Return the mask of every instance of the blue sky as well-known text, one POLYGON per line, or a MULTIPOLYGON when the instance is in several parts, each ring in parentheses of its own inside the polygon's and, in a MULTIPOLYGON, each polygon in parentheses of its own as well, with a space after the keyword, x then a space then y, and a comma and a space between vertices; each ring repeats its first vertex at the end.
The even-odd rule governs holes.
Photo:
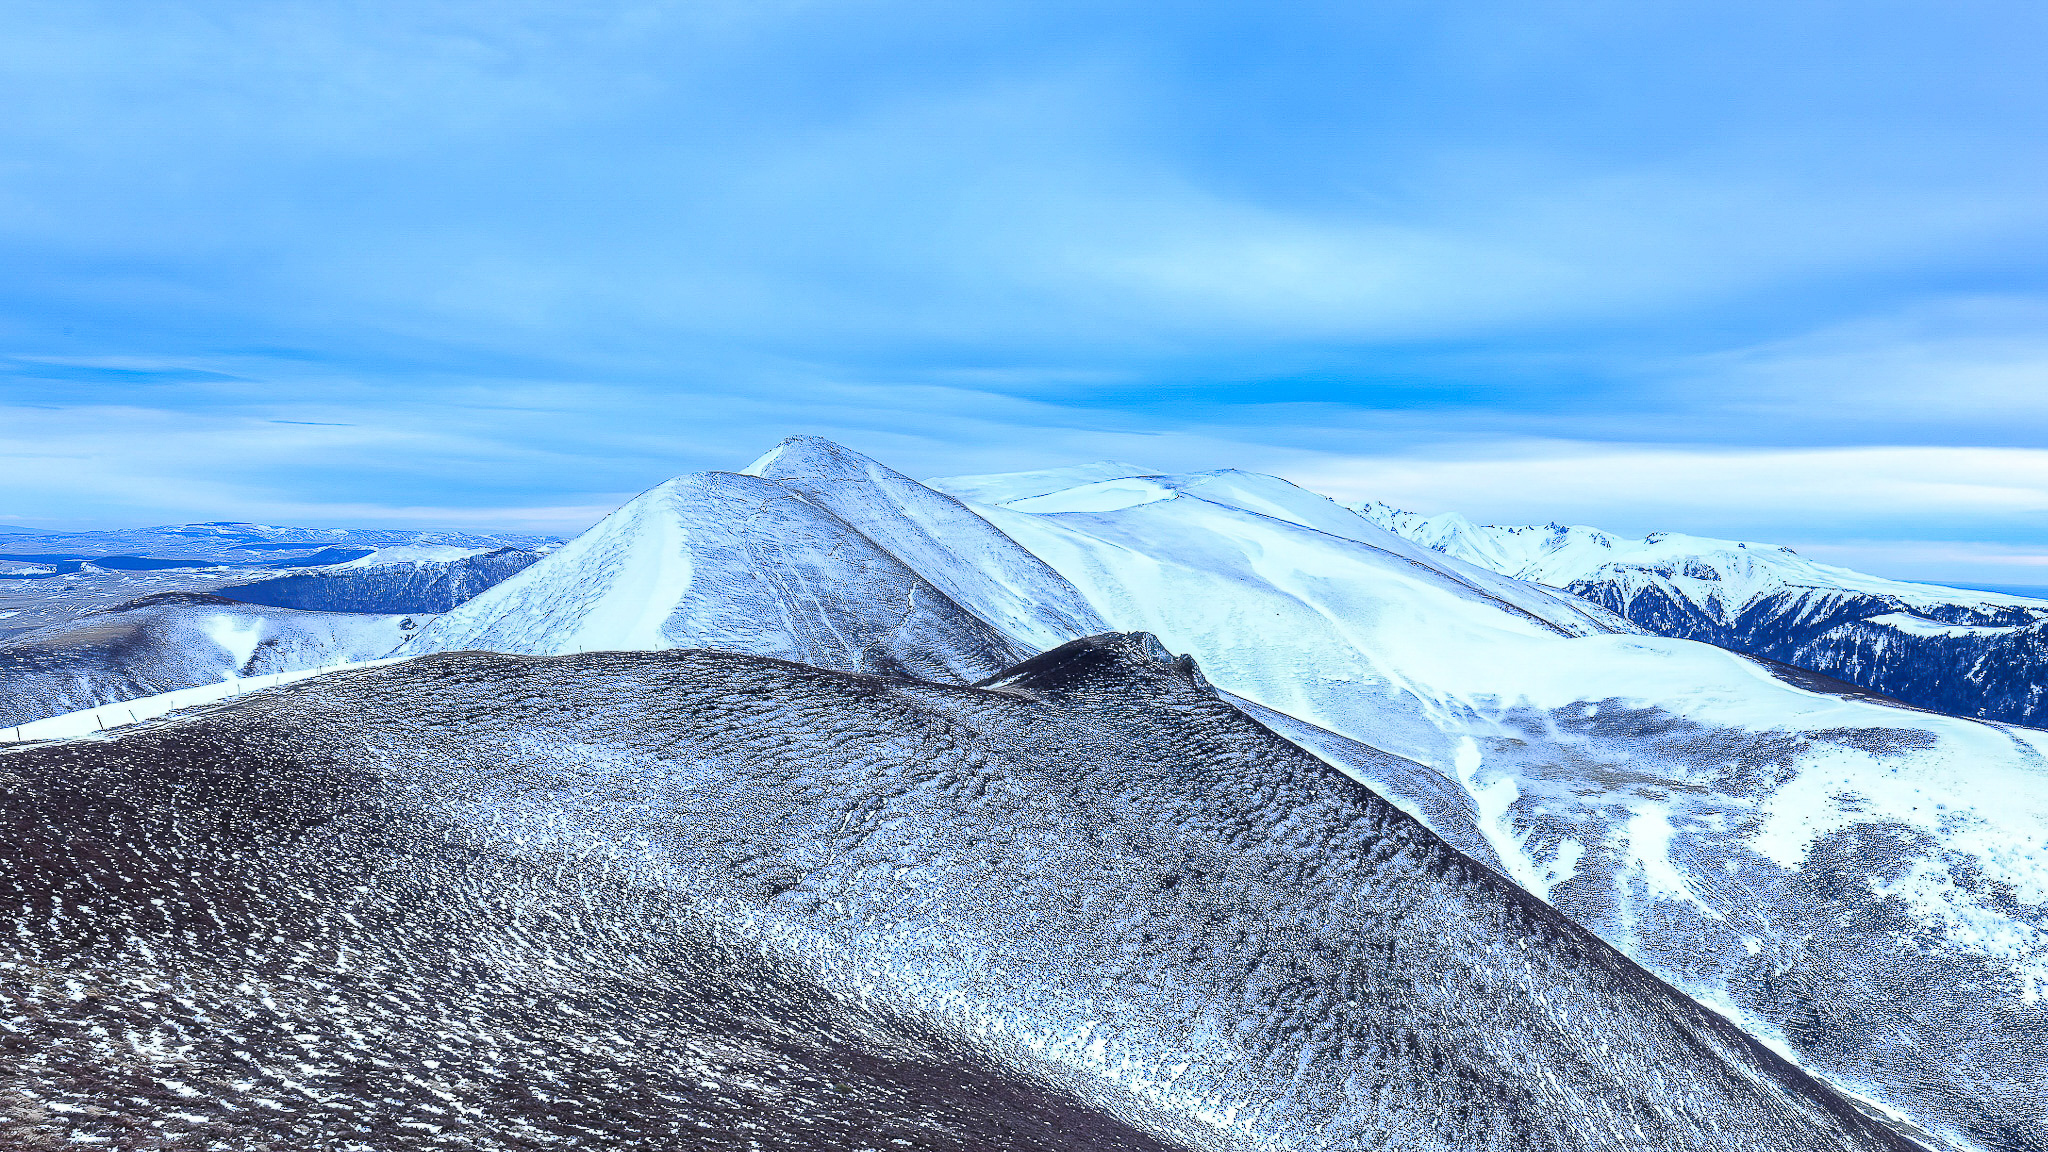
POLYGON ((1772 540, 1887 575, 2048 585, 2048 8, 2015 2, 1267 4, 462 2, 0 3, 0 523, 81 528, 197 519, 575 530, 632 493, 684 470, 739 467, 787 433, 827 434, 919 476, 1123 458, 1172 471, 1232 466, 1276 472, 1333 494, 1506 522, 1558 520, 1772 540))

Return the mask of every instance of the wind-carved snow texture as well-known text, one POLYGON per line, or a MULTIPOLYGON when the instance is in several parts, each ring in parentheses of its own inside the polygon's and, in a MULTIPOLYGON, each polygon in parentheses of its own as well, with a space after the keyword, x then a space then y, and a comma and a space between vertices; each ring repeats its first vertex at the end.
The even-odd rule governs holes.
POLYGON ((755 465, 772 476, 715 472, 679 477, 642 495, 563 548, 424 628, 408 652, 480 649, 533 654, 696 647, 748 652, 830 668, 963 681, 980 679, 1039 650, 1104 627, 1068 583, 958 502, 831 444, 791 440, 755 465))
POLYGON ((392 613, 442 613, 456 607, 540 559, 540 553, 507 548, 474 551, 453 549, 393 548, 380 550, 348 562, 328 567, 286 573, 263 580, 218 587, 215 594, 243 602, 312 611, 392 613))
POLYGON ((1635 541, 1581 526, 1480 526, 1453 512, 1426 517, 1374 503, 1355 506, 1374 523, 1451 556, 1503 573, 1561 588, 1598 603, 1651 632, 1707 642, 1813 669, 1912 704, 1960 715, 2040 726, 2048 722, 2048 601, 1890 580, 1810 561, 1783 547, 1660 533, 1635 541))
POLYGON ((105 724, 125 723, 121 702, 220 681, 377 658, 390 654, 430 617, 294 611, 246 604, 205 593, 171 591, 87 614, 66 623, 22 634, 0 643, 0 730, 56 715, 104 707, 105 724))
POLYGON ((852 675, 719 652, 608 653, 545 659, 464 652, 325 677, 109 736, 0 752, 0 910, 0 986, 11 1001, 0 1036, 0 1137, 12 1148, 95 1142, 158 1147, 424 1149, 1476 1149, 1902 1150, 1912 1147, 1808 1076, 1336 771, 1243 717, 1148 637, 1111 636, 1067 645, 974 687, 852 675))

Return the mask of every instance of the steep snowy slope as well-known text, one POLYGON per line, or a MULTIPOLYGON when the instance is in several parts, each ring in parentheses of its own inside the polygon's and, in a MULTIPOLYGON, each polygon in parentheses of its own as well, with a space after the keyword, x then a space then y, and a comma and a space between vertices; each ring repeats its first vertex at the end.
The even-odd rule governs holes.
POLYGON ((2038 725, 2048 721, 2048 602, 2002 594, 1896 581, 1813 562, 1779 546, 1660 533, 1635 541, 1581 526, 1479 526, 1453 512, 1425 518, 1377 503, 1357 506, 1358 512, 1383 527, 1448 555, 1516 577, 1562 588, 1602 605, 1654 633, 1704 641, 1814 669, 1914 704, 1962 715, 2038 725))
MULTIPOLYGON (((67 623, 22 634, 0 644, 0 727, 8 728, 43 718, 228 679, 378 658, 392 652, 428 617, 292 611, 246 604, 205 593, 170 592, 87 614, 67 623)), ((123 717, 117 708, 107 715, 109 724, 123 717)))
POLYGON ((380 549, 341 564, 290 572, 254 582, 226 584, 212 590, 218 595, 244 602, 315 611, 398 613, 445 613, 539 560, 541 553, 512 549, 466 549, 449 546, 399 546, 380 549))
POLYGON ((1069 584, 958 502, 824 441, 795 440, 755 462, 754 474, 706 473, 680 477, 645 493, 566 546, 423 629, 407 651, 428 652, 473 648, 533 654, 697 646, 747 652, 849 671, 901 671, 929 678, 973 681, 1045 647, 1103 628, 1069 584))
POLYGON ((2048 727, 2048 618, 2025 626, 1978 626, 1944 623, 1913 612, 1894 612, 1843 623, 1790 646, 1758 644, 1767 651, 1784 651, 1783 660, 1823 670, 1857 684, 1870 686, 1890 696, 1939 710, 2048 727))
POLYGON ((1797 688, 1798 676, 1711 647, 1601 626, 1599 609, 1580 611, 1532 586, 1490 587, 1476 567, 1420 548, 1290 485, 1218 476, 1096 480, 983 510, 991 521, 1069 578, 1113 627, 1154 632, 1172 649, 1193 653, 1219 687, 1386 755, 1387 772, 1361 756, 1354 769, 1478 855, 1462 826, 1477 829, 1509 875, 1650 966, 1845 1083, 1982 1148, 2039 1149, 2048 1124, 2037 1075, 2048 1058, 2048 762, 2048 737, 1797 688), (1464 792, 1468 821, 1432 816, 1406 762, 1424 765, 1464 792))
POLYGON ((841 446, 815 437, 796 437, 783 442, 748 468, 747 474, 770 479, 807 502, 824 509, 868 541, 912 567, 964 609, 1034 652, 1101 629, 1101 624, 1064 579, 957 501, 841 446))
POLYGON ((1168 500, 1184 494, 1200 501, 1299 526, 1343 540, 1364 544, 1378 555, 1405 561, 1427 575, 1424 579, 1478 597, 1508 611, 1524 613, 1567 635, 1595 631, 1634 631, 1627 623, 1575 597, 1563 596, 1524 580, 1506 579, 1483 565, 1446 565, 1440 556, 1369 524, 1344 506, 1275 477, 1229 469, 1186 476, 1140 475, 1092 481, 1079 478, 1113 467, 1102 464, 1029 473, 1030 484, 1010 484, 1001 476, 954 477, 930 481, 933 488, 956 493, 1033 490, 1034 495, 1005 500, 998 506, 1031 513, 1110 512, 1168 500), (1073 487, 1037 492, 1068 473, 1080 480, 1073 487))
POLYGON ((1910 1147, 1786 1062, 1327 767, 1249 722, 1143 637, 1102 637, 1037 657, 980 688, 869 678, 717 652, 615 653, 545 659, 462 653, 330 676, 111 736, 0 753, 0 961, 13 1003, 0 1047, 0 1140, 19 1148, 91 1143, 110 1132, 172 1147, 423 1149, 911 1149, 1236 1150, 1906 1152, 1910 1147))

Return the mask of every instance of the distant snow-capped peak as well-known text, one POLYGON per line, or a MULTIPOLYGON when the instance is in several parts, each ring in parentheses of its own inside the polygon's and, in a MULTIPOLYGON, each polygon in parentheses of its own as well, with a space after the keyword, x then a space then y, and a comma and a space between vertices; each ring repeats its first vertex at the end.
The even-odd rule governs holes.
POLYGON ((1424 516, 1374 501, 1346 505, 1375 524, 1434 550, 1504 574, 1564 589, 1591 582, 1656 583, 1697 603, 1711 602, 1736 610, 1764 596, 1799 590, 1857 593, 1892 598, 1908 606, 2044 607, 2048 605, 2014 596, 1889 579, 1813 561, 1782 545, 1661 532, 1635 539, 1580 525, 1481 525, 1456 512, 1424 516))

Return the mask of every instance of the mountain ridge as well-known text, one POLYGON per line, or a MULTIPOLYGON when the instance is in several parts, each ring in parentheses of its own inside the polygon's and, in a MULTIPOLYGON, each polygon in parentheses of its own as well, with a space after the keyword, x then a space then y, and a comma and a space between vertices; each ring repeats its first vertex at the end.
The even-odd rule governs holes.
MULTIPOLYGON (((2048 744, 2041 733, 1897 707, 1841 685, 1712 646, 1652 635, 1587 601, 1440 554, 1284 480, 1228 470, 1185 477, 1032 474, 1028 482, 979 477, 976 492, 1016 494, 1003 506, 929 489, 835 444, 797 439, 742 473, 698 473, 657 486, 575 541, 435 622, 430 649, 511 649, 538 656, 604 649, 714 648, 863 676, 864 692, 952 695, 1058 645, 1107 631, 1151 634, 1168 651, 1190 655, 1215 693, 1197 712, 1228 704, 1379 795, 1443 840, 1814 1073, 1957 1146, 1993 1152, 2033 1152, 2048 1121, 2036 1074, 2048 1061, 2048 885, 2048 744)), ((544 789, 519 803, 540 831, 561 809, 544 789)), ((1105 699, 1102 724, 1151 723, 1105 699)))
POLYGON ((811 1148, 882 1139, 924 1148, 1544 1148, 1905 1152, 1913 1144, 1338 773, 1239 714, 1147 636, 1085 637, 995 676, 987 689, 843 672, 732 653, 683 650, 539 657, 457 652, 330 676, 97 738, 0 751, 0 907, 33 932, 0 933, 0 964, 23 979, 34 1043, 4 1065, 0 1133, 19 1139, 81 1115, 195 1139, 316 1145, 341 1136, 378 1148, 811 1148), (176 1048, 121 1039, 145 1018, 176 1048))
POLYGON ((1583 526, 1481 526, 1454 512, 1424 517, 1375 502, 1354 506, 1361 515, 1406 538, 1471 563, 1570 592, 1601 605, 1653 633, 1708 642, 1822 672, 1910 703, 1960 715, 2039 726, 2048 720, 2048 602, 2013 595, 1892 580, 1810 561, 1787 547, 1658 533, 1634 541, 1583 526))

